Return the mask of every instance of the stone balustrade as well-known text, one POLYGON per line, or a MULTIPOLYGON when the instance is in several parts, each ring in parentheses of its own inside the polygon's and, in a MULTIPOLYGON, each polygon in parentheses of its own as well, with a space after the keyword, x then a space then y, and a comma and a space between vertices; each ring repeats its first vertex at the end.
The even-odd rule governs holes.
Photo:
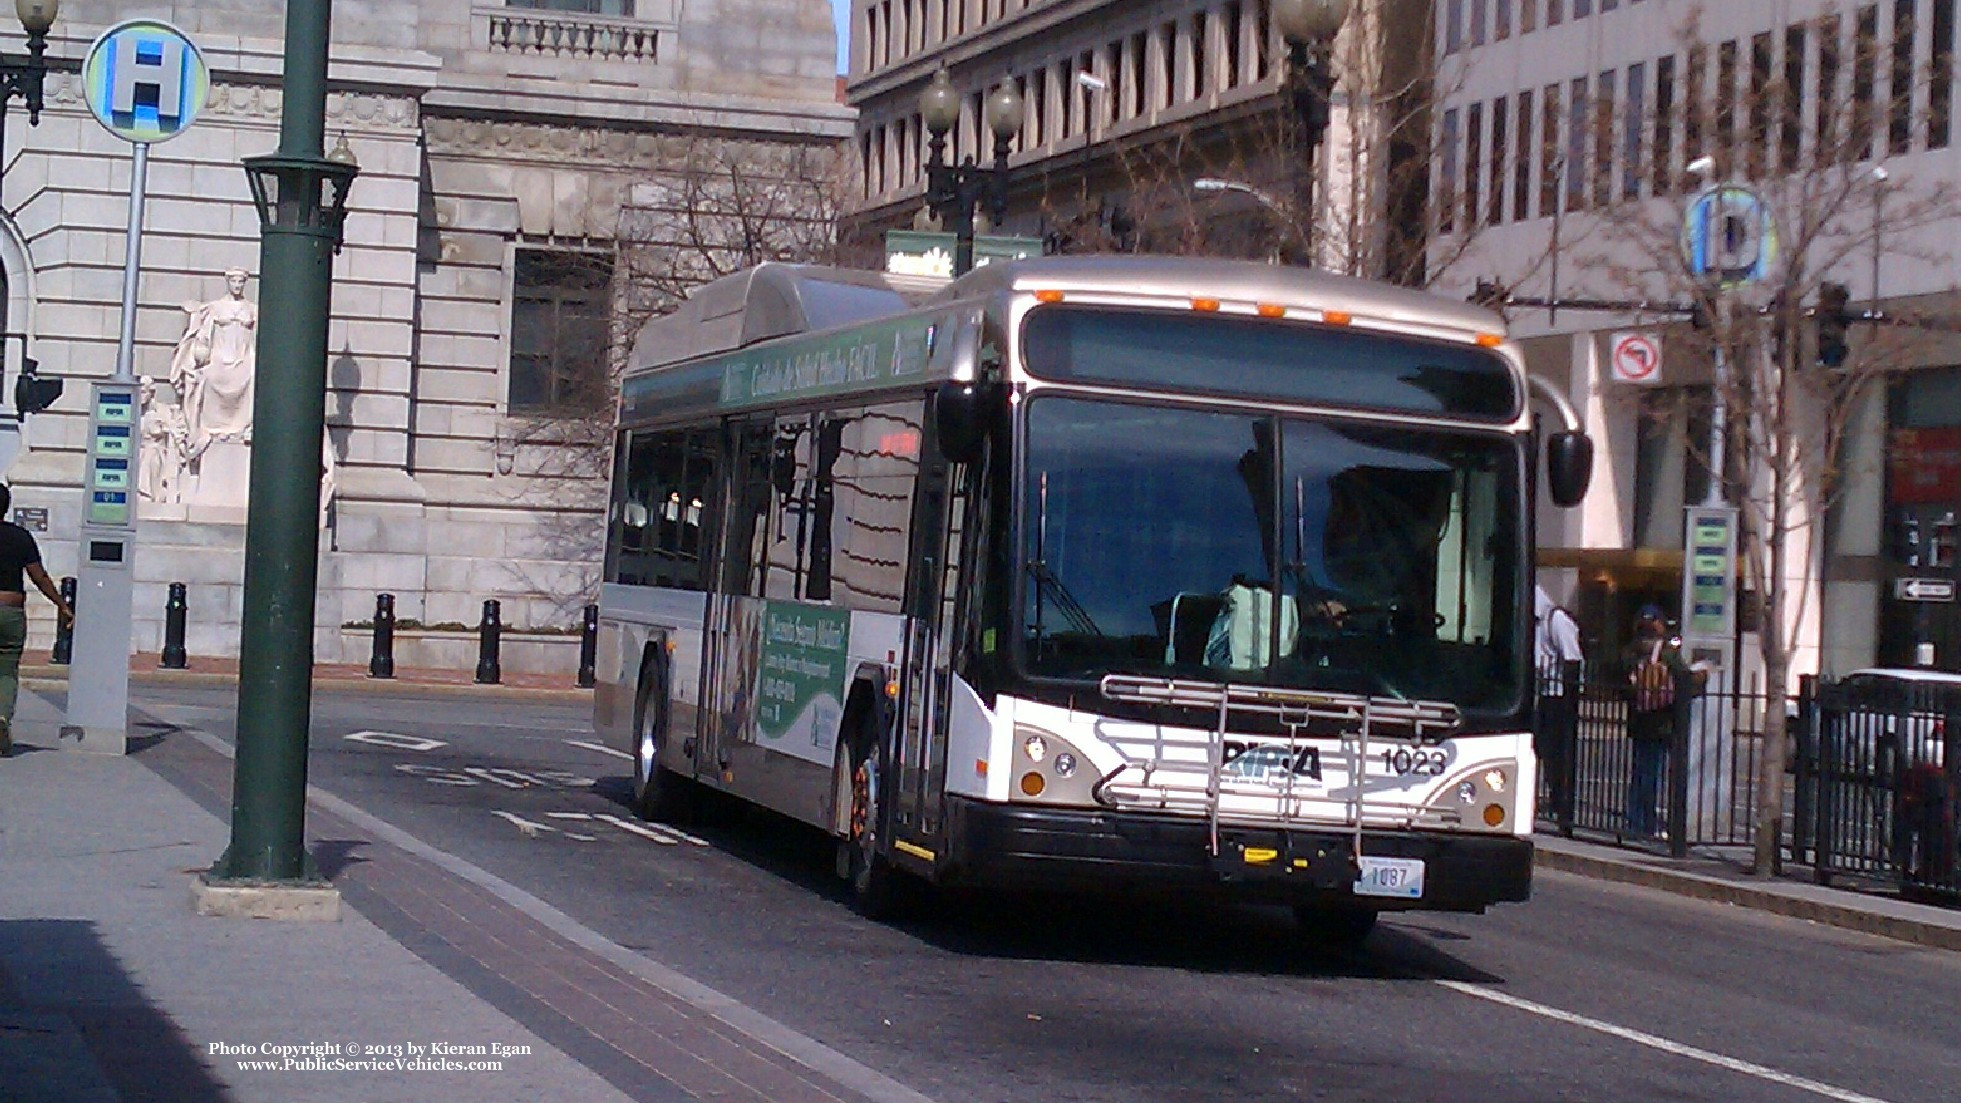
POLYGON ((663 37, 673 31, 673 27, 636 19, 624 19, 577 13, 499 7, 476 9, 480 37, 487 31, 487 45, 491 52, 574 59, 651 64, 660 61, 663 37))

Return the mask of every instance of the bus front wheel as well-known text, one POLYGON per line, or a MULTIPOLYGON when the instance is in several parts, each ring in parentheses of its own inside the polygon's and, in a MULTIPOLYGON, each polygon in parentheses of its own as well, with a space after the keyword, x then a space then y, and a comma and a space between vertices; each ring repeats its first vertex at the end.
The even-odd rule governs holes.
POLYGON ((848 795, 846 835, 840 842, 840 868, 847 877, 856 911, 875 922, 896 918, 904 912, 905 877, 880 851, 882 801, 879 756, 875 738, 862 738, 852 745, 840 740, 837 765, 841 778, 840 789, 848 795))
POLYGON ((657 661, 642 671, 636 700, 633 792, 634 810, 641 818, 653 821, 676 822, 684 817, 684 780, 660 763, 659 758, 668 735, 669 704, 663 667, 657 661))

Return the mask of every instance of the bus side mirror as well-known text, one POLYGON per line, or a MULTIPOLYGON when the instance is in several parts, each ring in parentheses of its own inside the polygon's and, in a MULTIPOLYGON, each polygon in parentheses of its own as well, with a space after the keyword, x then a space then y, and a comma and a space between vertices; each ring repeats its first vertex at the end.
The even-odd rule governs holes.
POLYGON ((935 427, 939 450, 946 460, 953 463, 973 463, 981 458, 985 443, 996 416, 1000 390, 995 385, 974 381, 949 381, 940 385, 934 399, 935 427))
POLYGON ((1594 448, 1591 438, 1581 431, 1562 431, 1550 435, 1547 441, 1546 457, 1549 495, 1558 507, 1569 508, 1578 505, 1585 497, 1590 481, 1594 448))

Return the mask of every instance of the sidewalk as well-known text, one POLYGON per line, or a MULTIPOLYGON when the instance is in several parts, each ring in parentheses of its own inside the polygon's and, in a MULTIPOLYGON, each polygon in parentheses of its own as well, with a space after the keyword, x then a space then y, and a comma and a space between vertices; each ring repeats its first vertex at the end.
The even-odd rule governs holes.
MULTIPOLYGON (((472 669, 397 668, 394 679, 370 678, 366 664, 314 664, 313 679, 315 686, 330 685, 338 689, 382 693, 410 690, 486 698, 519 697, 573 701, 590 700, 592 690, 576 688, 574 676, 503 672, 499 685, 477 685, 472 669)), ((132 683, 223 686, 237 684, 238 659, 191 657, 185 670, 163 669, 158 653, 139 653, 130 659, 132 683)), ((24 688, 53 688, 65 685, 69 667, 50 663, 47 650, 25 652, 20 673, 24 688)))
POLYGON ((0 762, 0 1098, 7 1103, 408 1103, 454 1098, 480 1103, 608 1103, 713 1099, 735 1103, 932 1103, 923 1097, 584 927, 533 897, 328 795, 315 793, 309 809, 310 847, 344 897, 341 922, 313 924, 199 918, 190 910, 190 883, 227 843, 231 764, 220 743, 183 730, 145 741, 139 753, 117 758, 51 751, 58 716, 48 700, 24 693, 15 727, 17 754, 0 762), (387 1069, 306 1066, 344 1060, 369 1046, 411 1064, 387 1069), (464 1063, 488 1061, 501 1067, 464 1070, 464 1063))

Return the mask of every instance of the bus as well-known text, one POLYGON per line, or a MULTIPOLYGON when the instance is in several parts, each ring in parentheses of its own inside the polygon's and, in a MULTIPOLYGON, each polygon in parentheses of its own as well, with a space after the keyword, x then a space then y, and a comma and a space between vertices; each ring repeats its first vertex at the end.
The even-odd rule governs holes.
POLYGON ((771 263, 708 284, 639 334, 622 385, 600 616, 595 728, 634 761, 634 804, 647 818, 677 817, 706 786, 835 835, 840 873, 865 914, 887 915, 919 885, 1201 893, 1290 906, 1312 928, 1359 938, 1384 910, 1472 911, 1529 896, 1536 778, 1530 732, 1533 520, 1542 466, 1550 500, 1571 507, 1585 494, 1593 450, 1570 403, 1530 379, 1495 315, 1459 301, 1301 268, 1190 258, 1095 256, 993 263, 952 282, 771 263), (1541 429, 1530 395, 1558 422, 1541 429))

